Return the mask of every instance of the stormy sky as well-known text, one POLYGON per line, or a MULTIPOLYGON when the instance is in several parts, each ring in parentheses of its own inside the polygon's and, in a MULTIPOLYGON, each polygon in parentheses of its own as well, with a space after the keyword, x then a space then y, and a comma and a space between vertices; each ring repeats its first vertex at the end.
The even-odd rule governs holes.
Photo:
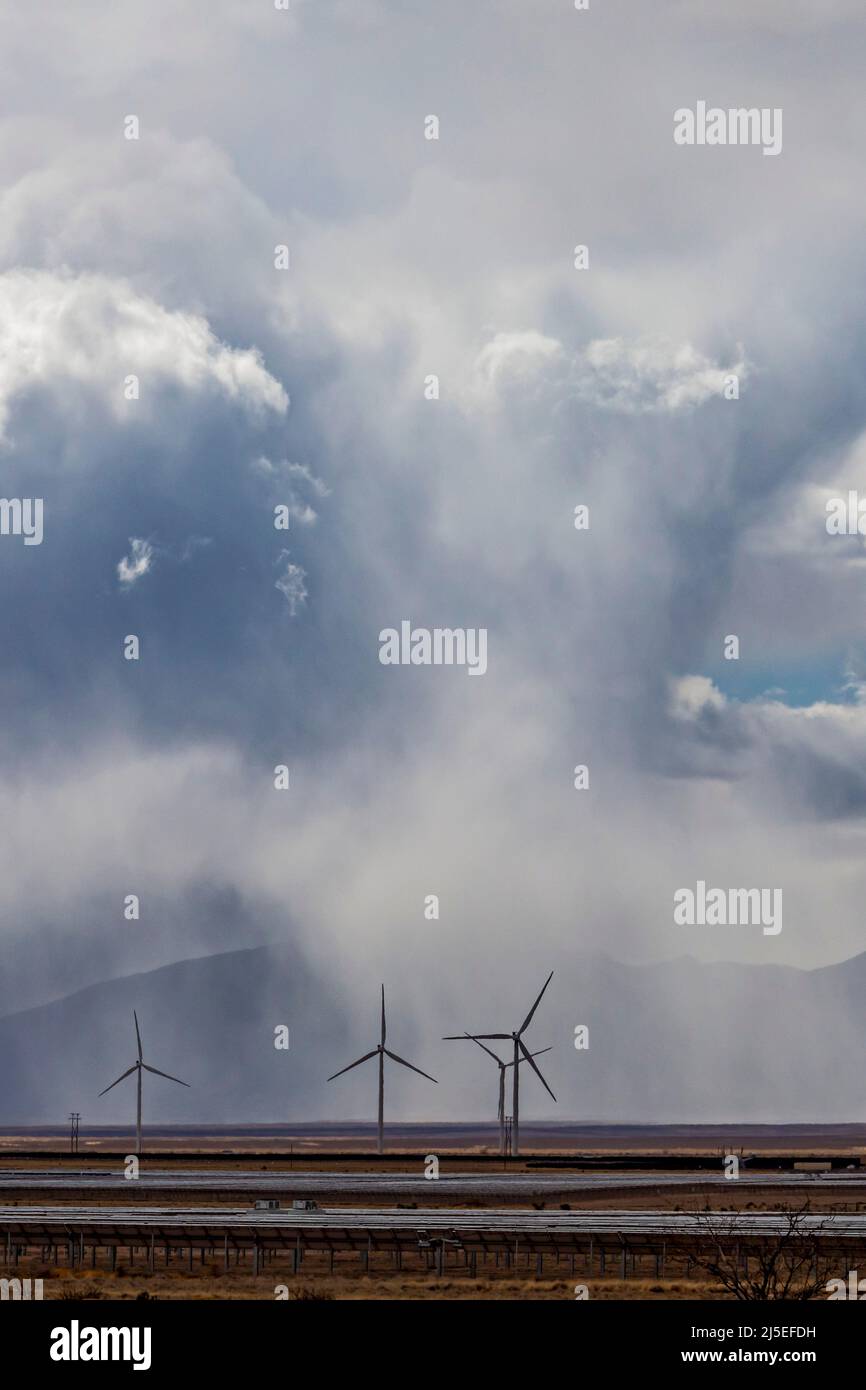
POLYGON ((859 0, 595 0, 581 13, 567 0, 290 0, 152 0, 146 5, 49 0, 38 6, 0 5, 0 458, 5 498, 44 498, 43 544, 0 536, 2 1011, 44 1003, 94 982, 213 952, 293 940, 318 972, 344 981, 365 1043, 382 978, 423 1033, 475 1008, 489 978, 485 1025, 513 1027, 547 974, 584 951, 642 963, 682 956, 813 968, 860 953, 866 873, 866 551, 862 537, 827 534, 826 500, 866 487, 863 16, 859 0), (406 619, 419 626, 488 629, 488 671, 379 665, 379 632, 406 619), (697 104, 783 110, 783 150, 676 146, 673 112, 697 104), (696 883, 783 890, 785 928, 677 926, 672 894, 696 883), (124 920, 125 895, 140 895, 140 920, 124 920), (140 637, 140 661, 123 660, 126 635, 140 637), (290 790, 274 790, 275 765, 290 767, 290 790), (575 765, 589 767, 589 789, 574 790, 575 765), (723 659, 727 635, 739 637, 739 661, 723 659), (577 505, 590 507, 589 530, 574 529, 577 505), (428 894, 440 896, 439 920, 423 916, 428 894), (589 247, 589 268, 574 269, 575 245, 589 247), (274 529, 277 505, 289 508, 289 531, 274 529), (275 269, 275 246, 289 247, 289 269, 275 269))

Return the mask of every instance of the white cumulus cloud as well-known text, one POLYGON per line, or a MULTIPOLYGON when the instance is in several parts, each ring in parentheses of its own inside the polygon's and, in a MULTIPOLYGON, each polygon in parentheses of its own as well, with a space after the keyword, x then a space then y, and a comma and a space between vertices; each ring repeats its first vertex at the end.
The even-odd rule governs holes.
POLYGON ((117 573, 120 584, 125 587, 131 587, 135 582, 148 573, 151 567, 154 553, 153 547, 147 540, 139 538, 130 538, 130 554, 122 558, 117 566, 117 573))
POLYGON ((582 349, 569 352, 560 341, 533 330, 497 333, 475 358, 476 380, 487 392, 538 391, 539 384, 557 399, 578 399, 595 408, 627 414, 668 413, 701 405, 710 398, 722 396, 728 376, 736 375, 742 383, 749 369, 739 348, 736 361, 724 367, 704 355, 688 342, 676 343, 660 336, 633 339, 617 338, 593 339, 582 349))
POLYGON ((68 379, 94 387, 117 413, 133 404, 125 400, 123 385, 127 374, 139 376, 141 406, 159 383, 174 381, 190 391, 212 390, 252 411, 287 412, 289 399, 282 385, 268 372, 257 349, 235 349, 221 342, 199 314, 168 310, 121 279, 98 274, 75 275, 27 269, 0 274, 0 434, 5 433, 12 403, 18 394, 34 386, 50 389, 53 384, 68 379))

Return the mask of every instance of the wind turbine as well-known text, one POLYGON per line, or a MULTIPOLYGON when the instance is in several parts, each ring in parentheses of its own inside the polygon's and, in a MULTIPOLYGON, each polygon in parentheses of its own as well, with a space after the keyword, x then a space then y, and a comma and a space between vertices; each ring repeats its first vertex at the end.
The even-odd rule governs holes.
POLYGON ((385 1047, 386 1025, 384 994, 384 985, 382 985, 381 1004, 381 1039, 379 1045, 371 1051, 326 1079, 330 1081, 377 1055, 379 1062, 378 1117, 378 1151, 381 1155, 384 1151, 384 1060, 385 1054, 396 1062, 438 1084, 435 1079, 385 1047))
POLYGON ((136 1135, 136 1153, 140 1156, 142 1149, 142 1071, 144 1070, 173 1081, 184 1086, 189 1086, 189 1084, 169 1074, 162 1072, 143 1062, 142 1045, 137 1015, 134 1009, 134 1016, 138 1055, 137 1061, 126 1071, 99 1094, 101 1096, 105 1094, 121 1081, 134 1072, 137 1072, 137 1112, 136 1135))
MULTIPOLYGON (((499 1069, 498 1117, 500 1129, 500 1154, 505 1155, 505 1074, 508 1068, 514 1066, 514 1062, 505 1062, 495 1053, 476 1037, 466 1032, 463 1038, 476 1042, 479 1047, 495 1061, 499 1069)), ((531 1054, 533 1058, 550 1051, 551 1047, 547 1047, 531 1054)), ((518 1064, 522 1064, 526 1059, 520 1056, 518 1064)), ((458 1037, 451 1040, 462 1040, 458 1037)))
MULTIPOLYGON (((507 1040, 512 1042, 514 1051, 513 1082, 512 1147, 512 1154, 516 1157, 519 1153, 519 1067, 517 1062, 525 1059, 536 1073, 555 1102, 556 1098, 548 1085, 523 1041, 522 1035, 528 1027, 554 973, 552 970, 543 987, 520 1028, 512 1033, 484 1035, 470 1035, 475 1041, 507 1040), (519 1057, 523 1052, 523 1059, 519 1057)), ((456 1040, 466 1035, 451 1035, 445 1040, 456 1040)))

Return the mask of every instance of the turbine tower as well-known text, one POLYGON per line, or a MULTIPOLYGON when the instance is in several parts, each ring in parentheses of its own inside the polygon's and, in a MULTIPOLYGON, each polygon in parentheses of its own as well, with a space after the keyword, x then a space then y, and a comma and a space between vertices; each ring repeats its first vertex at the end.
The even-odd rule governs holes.
MULTIPOLYGON (((523 1040, 523 1035, 530 1023, 552 977, 552 970, 543 987, 520 1028, 510 1033, 482 1035, 470 1035, 474 1041, 505 1040, 513 1042, 514 1057, 513 1062, 513 1103, 512 1126, 512 1154, 516 1157, 519 1153, 519 1064, 519 1060, 526 1060, 556 1103, 556 1098, 533 1059, 523 1040), (523 1059, 519 1058, 522 1051, 523 1059)), ((445 1040, 458 1040, 466 1035, 451 1035, 445 1040)))
POLYGON ((134 1009, 134 1017, 137 1042, 138 1058, 132 1066, 99 1094, 101 1096, 105 1094, 121 1081, 134 1072, 137 1074, 136 1149, 136 1154, 140 1156, 142 1149, 142 1071, 145 1070, 186 1087, 190 1084, 161 1071, 143 1062, 141 1037, 136 1013, 134 1009))
POLYGON ((384 985, 382 985, 381 1004, 381 1039, 377 1047, 363 1056, 326 1079, 330 1081, 377 1055, 379 1070, 378 1103, 378 1153, 384 1153, 384 1059, 386 1055, 394 1061, 438 1084, 435 1079, 385 1047, 386 1035, 386 1023, 384 993, 384 985))
MULTIPOLYGON (((499 1069, 498 1116, 500 1131, 500 1155, 505 1155, 506 1147, 505 1124, 505 1074, 508 1068, 515 1066, 513 1061, 505 1062, 474 1035, 465 1032, 463 1039, 456 1037, 450 1040, 472 1040, 495 1061, 499 1069)), ((532 1058, 536 1057, 550 1051, 550 1046, 530 1054, 532 1058)), ((522 1064, 526 1059, 520 1056, 518 1065, 522 1064)))

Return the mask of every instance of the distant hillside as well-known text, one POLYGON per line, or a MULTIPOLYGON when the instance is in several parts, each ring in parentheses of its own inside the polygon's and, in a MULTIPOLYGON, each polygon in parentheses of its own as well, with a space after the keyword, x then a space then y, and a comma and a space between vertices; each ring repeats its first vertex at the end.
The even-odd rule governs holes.
MULTIPOLYGON (((560 1103, 555 1107, 533 1076, 524 1081, 522 1109, 529 1116, 620 1123, 741 1121, 773 1123, 863 1120, 866 1112, 866 954, 838 965, 808 972, 785 967, 702 964, 687 958, 649 967, 626 966, 603 957, 578 957, 557 965, 553 983, 529 1035, 534 1046, 554 1046, 542 1064, 560 1103), (591 1028, 589 1052, 573 1049, 574 1026, 585 1023, 591 1028)), ((134 1077, 99 1101, 96 1094, 135 1060, 132 1008, 139 1010, 147 1061, 192 1083, 189 1090, 145 1076, 145 1120, 202 1122, 374 1118, 375 1061, 326 1086, 325 1077, 376 1045, 378 1028, 375 998, 360 1023, 356 1003, 318 978, 293 946, 270 946, 185 961, 144 974, 106 981, 56 1002, 0 1019, 0 1123, 60 1121, 74 1107, 92 1124, 129 1120, 134 1104, 134 1077), (284 1022, 292 1033, 289 1053, 274 1050, 273 1029, 284 1022)), ((426 1015, 413 1022, 395 998, 389 1010, 389 1044, 438 1078, 438 1087, 388 1064, 388 1109, 393 1118, 476 1119, 495 1111, 495 1067, 472 1045, 441 1042, 440 1035, 470 1026, 464 1005, 431 977, 426 1015)), ((505 1028, 524 1014, 533 994, 524 989, 516 1003, 492 992, 483 1005, 473 1004, 474 1028, 505 1028)))

